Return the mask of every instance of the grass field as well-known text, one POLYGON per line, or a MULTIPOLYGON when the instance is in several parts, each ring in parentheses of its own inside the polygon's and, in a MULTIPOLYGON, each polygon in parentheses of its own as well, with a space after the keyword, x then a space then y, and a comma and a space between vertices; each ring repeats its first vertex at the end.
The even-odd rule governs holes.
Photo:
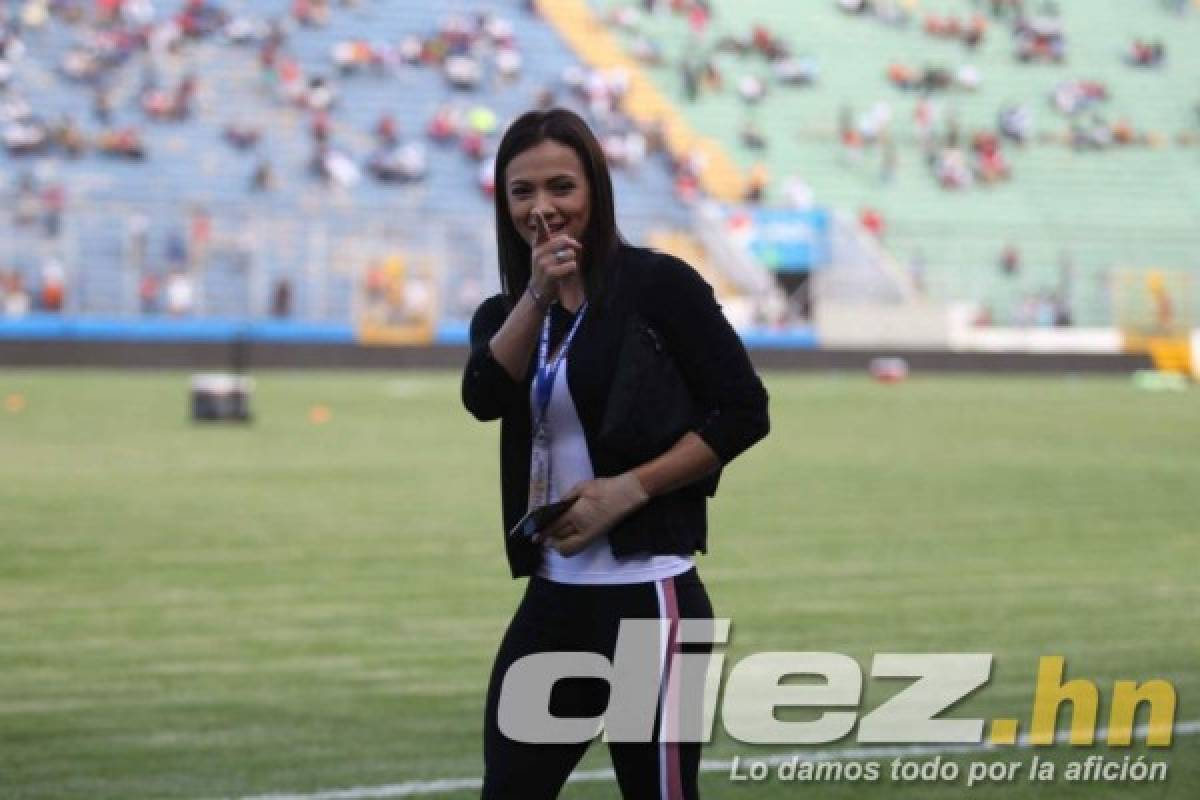
MULTIPOLYGON (((254 425, 205 428, 188 423, 184 373, 0 372, 0 396, 22 395, 25 408, 0 412, 0 798, 212 798, 370 786, 479 775, 482 692, 495 646, 522 587, 507 577, 499 534, 498 428, 473 422, 459 407, 456 376, 445 373, 260 375, 254 425), (333 411, 324 425, 308 421, 315 403, 333 411)), ((845 652, 868 668, 874 652, 994 652, 993 681, 953 714, 1027 719, 1038 656, 1066 655, 1069 677, 1092 678, 1107 695, 1115 678, 1172 680, 1179 694, 1178 721, 1200 719, 1200 514, 1200 394, 1139 394, 1125 378, 919 378, 899 387, 879 387, 858 376, 766 376, 772 399, 773 435, 729 468, 712 511, 711 552, 699 562, 719 614, 734 619, 729 662, 761 649, 845 652)), ((1168 782, 1141 786, 1013 783, 970 791, 954 786, 733 784, 719 771, 703 777, 705 797, 1116 797, 1200 797, 1200 736, 1180 735, 1170 750, 1144 751, 1171 764, 1168 782)), ((763 752, 721 736, 706 753, 712 759, 763 752)), ((566 798, 615 797, 614 784, 571 784, 566 798)), ((1053 749, 1053 758, 1124 755, 1122 749, 1053 749)), ((872 708, 898 687, 869 682, 864 708, 872 708)), ((604 747, 594 747, 581 769, 606 768, 604 747)), ((1031 751, 1013 749, 987 756, 1028 760, 1031 751)))

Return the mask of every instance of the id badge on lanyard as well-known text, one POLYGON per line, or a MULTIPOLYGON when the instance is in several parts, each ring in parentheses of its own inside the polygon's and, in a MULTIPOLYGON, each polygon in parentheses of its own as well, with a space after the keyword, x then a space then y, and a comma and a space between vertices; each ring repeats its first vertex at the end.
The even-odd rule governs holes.
POLYGON ((579 312, 552 362, 548 362, 550 315, 544 317, 539 345, 537 368, 534 384, 535 410, 530 466, 528 509, 537 508, 550 502, 552 473, 551 454, 551 440, 547 419, 549 405, 557 372, 586 311, 586 302, 579 312))

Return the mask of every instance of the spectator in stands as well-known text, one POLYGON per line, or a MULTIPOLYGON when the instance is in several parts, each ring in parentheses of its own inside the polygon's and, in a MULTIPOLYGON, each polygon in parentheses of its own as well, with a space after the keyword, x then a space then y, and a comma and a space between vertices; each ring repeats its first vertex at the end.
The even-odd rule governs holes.
POLYGON ((13 222, 15 226, 20 227, 35 224, 39 210, 39 204, 37 186, 34 176, 28 172, 23 172, 18 179, 16 189, 16 197, 13 207, 13 222))
POLYGON ((464 155, 471 160, 477 162, 486 157, 486 141, 483 135, 476 131, 472 130, 467 130, 462 136, 460 140, 460 146, 464 155))
POLYGON ((947 111, 944 122, 944 132, 943 143, 945 147, 953 149, 959 146, 961 130, 959 120, 957 108, 951 106, 947 111))
POLYGON ((1018 18, 1024 16, 1023 0, 989 0, 989 4, 992 17, 998 19, 1004 19, 1010 16, 1018 18))
POLYGON ((600 144, 610 168, 617 169, 623 168, 626 164, 625 140, 623 136, 619 133, 614 132, 600 137, 600 144))
POLYGON ((283 276, 276 280, 272 291, 271 300, 270 315, 277 319, 285 319, 290 317, 292 312, 292 288, 290 278, 283 276))
POLYGON ((886 231, 886 227, 884 219, 881 213, 876 209, 869 207, 864 207, 860 213, 859 220, 861 227, 877 239, 882 239, 886 231))
POLYGON ((775 79, 781 84, 787 86, 810 86, 816 82, 818 75, 818 68, 816 60, 811 56, 802 56, 798 57, 788 56, 774 61, 771 66, 775 79))
POLYGON ((160 276, 154 270, 143 273, 138 285, 138 294, 141 313, 145 315, 152 315, 160 312, 160 294, 162 290, 162 282, 160 276))
POLYGON ((53 142, 71 158, 80 157, 86 148, 86 142, 82 132, 75 123, 71 115, 65 113, 60 119, 59 124, 52 129, 53 142))
POLYGON ((42 215, 44 235, 48 238, 57 238, 60 231, 62 218, 66 203, 66 191, 62 183, 55 181, 44 186, 41 193, 42 215))
POLYGON ((23 275, 15 269, 8 274, 6 285, 0 288, 0 294, 3 298, 4 304, 3 310, 6 315, 12 317, 18 317, 23 316, 29 312, 31 304, 29 295, 25 287, 23 275))
POLYGON ((739 134, 740 139, 743 145, 751 150, 763 150, 767 149, 768 144, 766 136, 753 120, 748 118, 743 124, 739 134))
POLYGON ((234 122, 227 125, 223 131, 223 138, 234 148, 238 150, 247 150, 255 146, 259 140, 261 133, 257 127, 243 123, 234 122))
POLYGON ((1015 244, 1010 242, 1005 246, 1000 255, 999 262, 1000 269, 1003 274, 1008 277, 1015 277, 1019 274, 1021 266, 1021 255, 1019 250, 1015 244))
POLYGON ((767 27, 757 23, 752 29, 751 42, 753 48, 769 62, 775 61, 788 56, 788 50, 785 44, 779 38, 775 37, 767 27))
POLYGON ((927 97, 923 97, 917 101, 914 110, 914 124, 916 128, 919 142, 924 149, 932 138, 935 125, 937 121, 937 109, 932 100, 927 97))
POLYGON ((494 171, 495 161, 494 157, 490 157, 482 161, 477 172, 477 184, 485 197, 492 197, 495 191, 494 176, 494 171))
POLYGON ((1165 45, 1161 39, 1153 41, 1144 41, 1140 38, 1133 41, 1126 55, 1126 59, 1129 64, 1136 67, 1160 67, 1165 59, 1165 45))
POLYGON ((688 103, 695 103, 699 97, 699 93, 700 81, 696 64, 690 58, 685 58, 680 63, 680 68, 685 98, 688 103))
POLYGON ((640 36, 629 47, 631 55, 642 65, 652 67, 661 65, 664 60, 661 46, 653 38, 646 36, 640 36))
POLYGON ((275 184, 274 176, 270 161, 264 158, 259 161, 255 167, 251 177, 251 190, 257 192, 266 192, 272 190, 275 184))
POLYGON ((482 67, 476 59, 465 55, 455 55, 446 59, 443 68, 446 78, 453 87, 464 90, 473 90, 478 87, 482 76, 482 67))
POLYGON ((323 110, 319 110, 314 113, 310 124, 310 134, 315 145, 324 145, 329 141, 332 130, 332 123, 329 113, 323 110))
POLYGON ((982 15, 977 13, 972 16, 971 20, 963 34, 963 42, 968 48, 973 50, 978 48, 983 43, 987 28, 987 19, 982 15))
POLYGON ((454 295, 454 311, 456 315, 468 318, 485 298, 484 289, 480 280, 472 275, 467 275, 457 283, 457 289, 454 295))
POLYGON ((1113 142, 1113 131, 1102 116, 1094 114, 1087 118, 1071 120, 1070 129, 1070 141, 1073 148, 1077 150, 1102 150, 1108 148, 1113 142))
POLYGON ((693 167, 693 162, 688 159, 681 159, 674 162, 674 186, 677 198, 686 203, 691 203, 698 199, 700 192, 699 172, 693 167))
POLYGON ((967 155, 960 147, 944 147, 936 158, 935 173, 940 186, 945 189, 954 190, 969 188, 974 182, 974 178, 967 155))
POLYGON ((557 98, 555 88, 550 85, 543 85, 536 93, 534 101, 534 108, 538 110, 547 110, 553 107, 557 104, 557 98))
POLYGON ((142 160, 146 155, 141 136, 137 129, 130 127, 104 131, 100 135, 98 142, 98 148, 100 152, 106 155, 134 160, 142 160))
POLYGON ((911 0, 874 0, 874 15, 877 20, 888 26, 895 28, 905 27, 911 22, 912 10, 917 4, 911 0))
POLYGON ((1053 325, 1056 327, 1068 327, 1073 324, 1070 306, 1067 300, 1060 293, 1055 293, 1051 295, 1051 305, 1053 317, 1053 325))
POLYGON ((182 269, 176 269, 171 272, 166 281, 165 288, 165 294, 166 310, 171 316, 180 317, 191 315, 194 310, 195 294, 192 276, 186 271, 182 269))
POLYGON ((886 74, 888 81, 897 88, 906 90, 917 86, 916 72, 910 67, 902 63, 894 62, 888 66, 886 74))
POLYGON ((519 79, 523 64, 523 58, 520 52, 511 46, 499 47, 494 57, 497 74, 502 83, 512 84, 519 79))
POLYGON ((914 289, 918 295, 925 295, 927 288, 926 283, 927 263, 924 251, 918 248, 913 253, 908 266, 909 275, 914 289))
POLYGON ((977 166, 976 172, 982 183, 992 183, 1009 178, 1009 167, 1002 154, 998 137, 990 131, 979 131, 972 139, 972 150, 976 158, 977 166))
POLYGON ((1123 117, 1113 124, 1111 132, 1113 142, 1119 145, 1130 145, 1135 143, 1138 138, 1135 130, 1130 120, 1123 117))
POLYGON ((1060 20, 1052 16, 1035 17, 1019 19, 1014 30, 1016 41, 1016 58, 1022 62, 1046 62, 1061 63, 1066 57, 1066 44, 1060 20))
POLYGON ((1003 137, 1020 145, 1026 144, 1030 139, 1032 132, 1032 114, 1027 104, 1013 104, 1002 108, 998 115, 997 125, 1000 133, 1003 137))
POLYGON ((874 104, 858 121, 858 132, 865 144, 872 145, 876 143, 889 132, 892 119, 892 109, 888 103, 880 101, 874 104))
POLYGON ((847 104, 842 104, 838 112, 839 160, 843 165, 856 164, 860 160, 863 143, 861 134, 854 123, 853 109, 847 104))
POLYGON ((328 24, 330 12, 327 0, 294 0, 292 4, 292 14, 298 23, 306 27, 323 27, 328 24))
POLYGON ((378 119, 375 125, 374 130, 375 137, 378 143, 384 147, 393 147, 398 143, 399 133, 399 127, 394 117, 389 113, 384 113, 378 119))
POLYGON ((963 29, 961 21, 953 15, 931 14, 926 15, 923 24, 925 33, 936 38, 957 39, 962 35, 963 29))
POLYGON ((61 262, 57 258, 51 257, 42 263, 39 298, 39 309, 46 312, 56 313, 62 311, 65 300, 66 290, 65 282, 66 278, 65 271, 61 262))
POLYGON ((1059 252, 1058 263, 1058 281, 1055 293, 1057 308, 1055 318, 1055 324, 1059 326, 1068 326, 1072 324, 1073 316, 1071 306, 1071 299, 1073 295, 1075 276, 1074 260, 1069 250, 1063 250, 1059 252))
POLYGON ((3 131, 3 139, 5 147, 10 153, 24 155, 43 153, 48 149, 51 142, 51 133, 45 124, 35 117, 25 116, 7 123, 3 131))
POLYGON ((885 134, 882 138, 880 169, 880 179, 882 183, 889 184, 894 181, 898 167, 898 149, 894 137, 885 134))
POLYGON ((437 143, 445 143, 454 139, 457 135, 459 125, 458 114, 452 106, 442 105, 436 110, 427 127, 427 135, 437 143))
POLYGON ((92 91, 91 100, 91 113, 98 121, 106 123, 113 118, 113 105, 112 94, 107 85, 102 82, 95 85, 96 89, 92 91))
POLYGON ((625 142, 625 162, 626 170, 630 172, 636 172, 644 162, 648 151, 647 137, 635 127, 627 132, 624 138, 625 142))
POLYGON ((125 228, 128 258, 125 265, 136 273, 140 273, 145 265, 148 252, 148 241, 150 222, 146 215, 140 212, 135 212, 126 217, 125 228))
POLYGON ((815 193, 810 185, 797 175, 789 178, 785 181, 782 190, 784 197, 792 209, 801 210, 809 210, 815 205, 815 193))
POLYGON ((739 80, 738 87, 738 93, 741 98, 746 104, 751 105, 757 104, 766 96, 767 88, 766 82, 761 78, 756 75, 745 75, 739 80))
POLYGON ((314 76, 309 79, 307 89, 301 99, 306 108, 319 112, 323 112, 332 108, 336 101, 337 96, 333 86, 323 76, 314 76))
POLYGON ((191 207, 188 214, 188 253, 190 266, 195 267, 203 266, 206 261, 213 238, 213 219, 205 206, 196 204, 191 207))
POLYGON ((761 203, 764 199, 766 190, 769 184, 770 178, 766 165, 762 161, 754 163, 747 181, 747 186, 745 194, 745 201, 752 204, 761 203))
POLYGON ((958 68, 955 74, 955 82, 957 86, 967 91, 973 92, 978 90, 982 81, 982 76, 978 68, 971 64, 964 64, 958 68))

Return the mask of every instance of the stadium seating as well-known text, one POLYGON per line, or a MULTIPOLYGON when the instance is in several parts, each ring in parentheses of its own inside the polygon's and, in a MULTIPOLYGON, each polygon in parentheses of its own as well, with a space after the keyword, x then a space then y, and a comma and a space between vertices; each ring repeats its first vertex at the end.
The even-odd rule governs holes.
MULTIPOLYGON (((0 154, 0 190, 11 195, 20 174, 30 172, 63 181, 69 197, 64 239, 71 280, 67 310, 86 313, 125 314, 137 311, 136 279, 122 272, 129 217, 137 212, 147 217, 150 259, 160 262, 168 237, 183 230, 192 209, 202 208, 213 218, 213 260, 197 288, 203 314, 238 317, 264 313, 265 287, 284 274, 294 283, 294 305, 302 317, 347 320, 353 311, 353 272, 344 268, 311 271, 304 248, 282 231, 293 230, 302 242, 324 228, 324 253, 337 253, 358 234, 392 228, 389 240, 401 246, 431 227, 447 233, 438 245, 446 255, 444 298, 468 275, 493 288, 496 280, 490 238, 491 202, 476 188, 478 165, 463 156, 455 145, 429 148, 429 174, 423 183, 402 187, 382 185, 367 177, 345 193, 327 189, 305 171, 312 152, 309 114, 269 98, 260 76, 255 46, 236 46, 216 36, 188 43, 181 56, 161 66, 160 85, 173 86, 188 70, 197 74, 199 86, 192 118, 176 122, 148 122, 136 107, 136 92, 143 78, 140 55, 120 70, 114 89, 114 125, 138 125, 145 138, 149 156, 144 162, 121 162, 91 152, 78 159, 0 154), (251 220, 272 247, 254 247, 255 257, 270 263, 253 286, 238 244, 251 220), (240 153, 222 139, 222 129, 232 122, 261 127, 264 136, 255 148, 240 153), (249 191, 251 173, 261 157, 269 160, 280 186, 270 194, 249 191)), ((466 108, 482 102, 497 112, 500 127, 530 106, 542 86, 559 86, 564 69, 579 62, 553 29, 526 11, 521 0, 443 7, 433 3, 367 0, 346 8, 337 3, 326 27, 292 29, 285 49, 308 73, 334 77, 339 91, 331 140, 362 165, 374 147, 371 130, 382 113, 392 114, 404 136, 424 139, 424 126, 437 108, 450 101, 466 108), (523 60, 521 79, 505 89, 468 92, 452 89, 437 69, 404 66, 389 76, 358 74, 337 79, 330 52, 337 41, 359 39, 396 45, 404 35, 430 36, 449 13, 471 14, 478 10, 496 12, 512 19, 523 60)), ((54 20, 43 29, 26 33, 27 56, 17 64, 15 85, 41 118, 51 122, 68 113, 91 136, 101 127, 91 116, 92 90, 56 75, 58 60, 85 32, 54 20)), ((674 199, 669 171, 653 158, 635 173, 619 172, 614 176, 620 222, 628 237, 642 241, 653 229, 685 227, 688 211, 674 199)), ((6 248, 0 254, 35 283, 41 244, 6 248)), ((254 13, 284 15, 290 3, 255 4, 254 13)), ((574 105, 560 87, 559 100, 574 105)), ((447 307, 451 317, 463 311, 447 307)))
MULTIPOLYGON (((832 0, 798 4, 789 0, 762 0, 756 3, 715 2, 704 42, 729 33, 746 37, 754 24, 763 24, 797 54, 814 56, 820 72, 816 87, 795 88, 772 85, 765 100, 749 109, 731 88, 743 74, 768 75, 763 59, 721 54, 715 58, 727 88, 686 103, 679 69, 680 57, 697 49, 685 16, 663 12, 643 18, 638 32, 660 43, 665 64, 647 70, 696 127, 720 139, 745 170, 762 159, 778 187, 788 176, 800 175, 814 190, 818 202, 850 210, 879 209, 887 223, 886 243, 901 263, 923 262, 924 283, 937 298, 978 300, 990 306, 997 322, 1019 321, 1024 298, 1058 289, 1063 264, 1070 264, 1070 300, 1076 323, 1111 322, 1107 277, 1112 269, 1158 267, 1200 271, 1200 149, 1177 142, 1179 133, 1200 134, 1194 76, 1200 68, 1200 54, 1190 44, 1200 33, 1200 13, 1178 18, 1158 3, 1131 3, 1120 0, 1068 0, 1058 3, 1068 35, 1065 65, 1021 64, 1015 59, 1009 26, 992 21, 982 46, 972 54, 960 43, 925 36, 919 22, 925 13, 967 15, 983 5, 959 0, 912 2, 917 18, 906 28, 892 28, 875 19, 841 13, 832 0), (1062 141, 1004 149, 1014 171, 1012 181, 954 192, 939 188, 923 162, 912 115, 918 95, 888 86, 885 70, 895 61, 916 67, 975 65, 983 77, 979 90, 943 92, 934 102, 955 110, 963 135, 995 127, 998 109, 1006 103, 1028 102, 1037 132, 1065 136, 1068 123, 1047 101, 1059 81, 1082 78, 1106 83, 1112 98, 1103 109, 1109 123, 1128 116, 1137 131, 1158 133, 1163 146, 1075 152, 1062 141), (881 101, 890 105, 898 148, 898 167, 891 183, 881 181, 880 150, 869 148, 857 160, 840 154, 838 120, 844 106, 857 117, 881 101), (1121 58, 1135 37, 1165 42, 1168 60, 1161 69, 1134 69, 1121 58), (769 137, 767 152, 749 150, 740 143, 739 130, 748 117, 769 137), (997 268, 1001 251, 1011 242, 1021 251, 1021 270, 1012 277, 997 268)), ((592 7, 601 15, 630 2, 595 0, 592 7)))

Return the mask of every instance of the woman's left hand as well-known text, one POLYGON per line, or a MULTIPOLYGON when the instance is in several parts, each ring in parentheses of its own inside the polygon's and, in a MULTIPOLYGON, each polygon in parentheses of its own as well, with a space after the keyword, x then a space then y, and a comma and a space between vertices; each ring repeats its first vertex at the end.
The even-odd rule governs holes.
POLYGON ((649 498, 637 477, 630 471, 617 476, 584 481, 574 486, 562 499, 575 501, 566 512, 541 534, 542 539, 564 556, 572 556, 583 550, 592 540, 608 531, 619 521, 646 503, 649 498))

